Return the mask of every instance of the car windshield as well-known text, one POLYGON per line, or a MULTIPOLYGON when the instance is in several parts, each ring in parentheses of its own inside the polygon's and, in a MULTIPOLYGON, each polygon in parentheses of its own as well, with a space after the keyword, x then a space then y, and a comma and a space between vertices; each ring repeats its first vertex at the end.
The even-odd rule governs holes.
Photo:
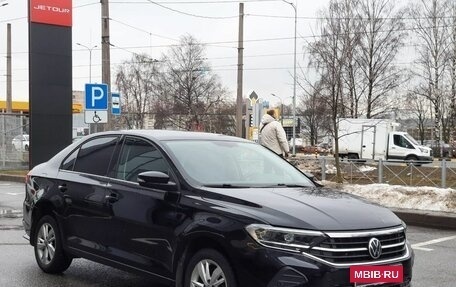
POLYGON ((287 162, 260 145, 254 143, 227 141, 209 141, 187 140, 180 140, 176 141, 168 141, 164 142, 168 150, 177 163, 179 170, 192 181, 205 186, 224 187, 248 187, 269 186, 273 187, 288 186, 313 186, 313 183, 302 173, 287 162))

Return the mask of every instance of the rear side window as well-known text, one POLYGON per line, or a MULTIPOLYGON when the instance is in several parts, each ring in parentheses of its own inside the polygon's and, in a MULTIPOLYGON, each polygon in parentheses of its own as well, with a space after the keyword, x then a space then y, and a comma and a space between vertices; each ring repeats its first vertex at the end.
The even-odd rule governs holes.
POLYGON ((77 149, 71 153, 63 162, 60 168, 64 170, 67 170, 72 171, 74 166, 79 149, 77 149))
POLYGON ((133 138, 126 138, 117 167, 114 171, 113 177, 123 180, 135 182, 137 181, 137 176, 141 173, 147 171, 158 171, 163 172, 169 175, 169 166, 159 150, 148 142, 141 139, 133 138))
POLYGON ((97 175, 105 176, 118 140, 118 137, 110 136, 112 137, 103 137, 94 139, 84 143, 81 147, 75 163, 74 164, 74 171, 97 175))

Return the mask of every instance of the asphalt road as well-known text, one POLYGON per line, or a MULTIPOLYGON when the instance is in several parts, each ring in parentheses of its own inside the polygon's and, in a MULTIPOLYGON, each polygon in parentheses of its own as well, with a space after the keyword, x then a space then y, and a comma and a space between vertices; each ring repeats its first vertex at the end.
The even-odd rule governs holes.
MULTIPOLYGON (((29 287, 53 286, 66 287, 93 287, 102 286, 121 287, 125 286, 146 287, 164 287, 154 284, 146 278, 95 263, 82 259, 76 259, 67 271, 61 275, 49 275, 42 272, 36 265, 32 247, 22 238, 23 234, 20 213, 24 191, 22 184, 12 183, 0 183, 0 286, 29 287)), ((456 255, 456 231, 450 231, 409 226, 408 231, 408 238, 415 250, 415 261, 413 283, 413 287, 454 287, 456 280, 456 270, 454 266, 456 255)))

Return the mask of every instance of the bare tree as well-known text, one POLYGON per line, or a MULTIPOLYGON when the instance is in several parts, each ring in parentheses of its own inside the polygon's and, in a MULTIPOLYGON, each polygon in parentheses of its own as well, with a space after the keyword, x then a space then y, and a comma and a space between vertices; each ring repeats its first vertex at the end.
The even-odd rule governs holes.
POLYGON ((207 115, 223 102, 227 94, 226 90, 222 86, 218 76, 212 73, 210 66, 206 59, 204 46, 191 36, 185 36, 181 38, 180 45, 174 47, 163 57, 164 67, 160 87, 161 94, 167 102, 157 107, 162 118, 161 120, 166 122, 172 126, 187 130, 205 130, 204 124, 207 118, 207 115))
POLYGON ((299 105, 298 112, 303 120, 303 128, 302 128, 304 136, 310 139, 310 144, 314 145, 318 143, 320 136, 320 132, 327 132, 329 124, 328 113, 328 107, 321 94, 323 89, 322 83, 316 83, 310 87, 310 91, 305 87, 301 87, 304 89, 305 93, 301 100, 301 104, 299 105))
MULTIPOLYGON (((347 54, 347 46, 344 38, 345 34, 343 28, 343 20, 339 17, 344 8, 340 1, 331 0, 328 9, 322 12, 323 14, 319 23, 319 29, 321 36, 317 41, 309 44, 309 48, 310 58, 309 65, 316 68, 316 70, 319 74, 319 79, 317 83, 322 85, 324 88, 321 94, 329 109, 331 124, 331 128, 335 141, 335 156, 337 181, 342 183, 342 175, 340 169, 340 165, 338 139, 338 121, 343 104, 342 98, 343 90, 343 83, 342 74, 346 64, 347 54)), ((317 89, 315 84, 313 84, 313 90, 317 89)))
POLYGON ((363 22, 357 12, 360 8, 361 0, 343 0, 341 3, 341 13, 339 17, 343 19, 342 24, 342 29, 344 33, 344 43, 347 51, 346 58, 342 76, 346 90, 343 100, 344 104, 341 116, 346 117, 357 118, 361 113, 361 100, 366 88, 366 84, 362 81, 358 80, 362 78, 362 70, 357 60, 361 58, 361 50, 360 48, 362 33, 359 32, 363 29, 363 22))
POLYGON ((150 111, 150 104, 154 94, 156 82, 158 81, 157 61, 150 58, 144 54, 134 54, 131 60, 125 61, 119 66, 116 77, 116 84, 122 97, 122 117, 128 128, 138 128, 140 129, 145 127, 145 120, 147 115, 150 111))
POLYGON ((426 119, 428 119, 428 108, 426 104, 426 98, 421 95, 417 93, 412 92, 407 95, 406 99, 410 108, 410 112, 415 123, 417 124, 419 133, 419 139, 422 145, 425 139, 425 127, 426 119))
POLYGON ((448 64, 448 50, 449 46, 448 42, 449 38, 448 27, 448 1, 444 0, 421 0, 417 3, 413 2, 410 14, 414 19, 416 35, 418 41, 417 46, 418 58, 416 62, 416 68, 415 75, 420 81, 418 88, 421 94, 425 96, 432 102, 434 110, 434 133, 437 144, 442 140, 442 123, 443 117, 442 108, 444 93, 443 81, 448 64))
POLYGON ((402 47, 406 37, 406 32, 404 32, 405 24, 400 16, 405 12, 396 8, 397 2, 393 0, 361 0, 358 9, 358 16, 364 20, 361 26, 360 47, 360 52, 356 60, 362 71, 362 80, 366 88, 365 101, 366 99, 366 118, 372 118, 378 116, 388 111, 391 107, 389 96, 398 86, 401 82, 403 71, 393 64, 401 47, 402 47))
POLYGON ((456 116, 456 1, 453 1, 453 4, 451 8, 452 14, 452 20, 450 20, 450 30, 451 30, 449 54, 448 58, 449 60, 449 72, 451 89, 450 94, 450 115, 449 113, 450 121, 449 142, 454 143, 455 141, 456 116))

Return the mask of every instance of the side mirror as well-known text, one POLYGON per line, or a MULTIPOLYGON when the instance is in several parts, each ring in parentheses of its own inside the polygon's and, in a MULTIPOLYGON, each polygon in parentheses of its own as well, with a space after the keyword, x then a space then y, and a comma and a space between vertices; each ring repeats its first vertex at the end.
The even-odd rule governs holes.
POLYGON ((138 175, 137 180, 140 186, 141 186, 169 191, 177 191, 177 187, 176 183, 172 182, 169 181, 170 177, 166 174, 162 172, 154 171, 146 171, 148 172, 143 172, 138 175))

